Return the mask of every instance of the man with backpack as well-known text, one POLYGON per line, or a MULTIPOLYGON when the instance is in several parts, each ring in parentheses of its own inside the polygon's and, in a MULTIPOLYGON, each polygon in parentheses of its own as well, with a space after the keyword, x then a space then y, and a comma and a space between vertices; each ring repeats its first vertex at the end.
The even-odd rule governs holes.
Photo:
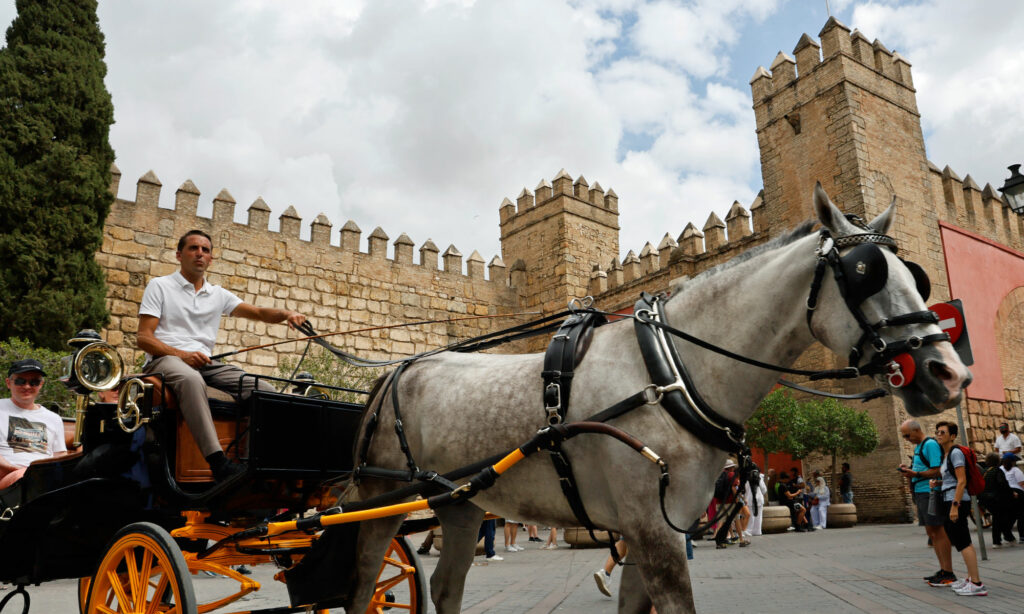
POLYGON ((898 427, 902 437, 915 446, 911 466, 900 464, 899 471, 909 480, 919 524, 924 527, 939 563, 941 569, 936 573, 923 579, 932 586, 942 586, 954 583, 957 579, 952 570, 951 544, 944 528, 944 518, 929 512, 929 500, 931 496, 930 479, 939 479, 942 456, 942 449, 934 437, 926 437, 919 423, 915 420, 907 420, 898 427))
POLYGON ((932 486, 941 485, 942 500, 938 506, 939 515, 944 518, 944 527, 952 545, 960 552, 968 571, 968 576, 950 585, 956 594, 963 596, 986 596, 988 592, 980 577, 977 555, 972 543, 967 521, 971 508, 970 494, 978 494, 984 490, 984 481, 981 477, 974 452, 968 448, 955 443, 958 432, 957 423, 942 421, 936 424, 935 437, 944 452, 945 457, 940 467, 942 480, 932 480, 932 486))

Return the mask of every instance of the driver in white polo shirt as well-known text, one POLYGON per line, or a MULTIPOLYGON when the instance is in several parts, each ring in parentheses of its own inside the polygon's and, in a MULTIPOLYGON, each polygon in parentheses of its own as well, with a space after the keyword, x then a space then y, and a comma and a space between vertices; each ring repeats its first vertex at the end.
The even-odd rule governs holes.
MULTIPOLYGON (((238 367, 211 360, 221 317, 226 315, 243 317, 268 323, 286 322, 297 327, 306 321, 305 316, 295 311, 256 306, 246 303, 230 292, 205 280, 205 274, 212 261, 212 238, 202 230, 191 230, 179 239, 176 256, 181 265, 179 272, 152 279, 147 286, 140 305, 137 346, 148 355, 143 370, 147 373, 163 372, 165 383, 174 393, 189 428, 217 481, 223 481, 242 471, 241 467, 228 461, 220 445, 209 409, 206 386, 211 386, 244 400, 253 389, 253 378, 243 378, 244 371, 238 367)), ((273 389, 268 384, 260 381, 260 388, 273 389)))

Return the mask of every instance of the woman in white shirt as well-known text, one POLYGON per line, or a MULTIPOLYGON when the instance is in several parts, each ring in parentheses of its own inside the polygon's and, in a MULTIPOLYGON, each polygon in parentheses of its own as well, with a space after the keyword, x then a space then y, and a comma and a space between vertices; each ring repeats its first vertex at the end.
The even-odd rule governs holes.
POLYGON ((822 529, 826 528, 828 506, 830 505, 830 490, 819 471, 814 471, 813 486, 811 504, 811 511, 812 525, 816 528, 822 529))

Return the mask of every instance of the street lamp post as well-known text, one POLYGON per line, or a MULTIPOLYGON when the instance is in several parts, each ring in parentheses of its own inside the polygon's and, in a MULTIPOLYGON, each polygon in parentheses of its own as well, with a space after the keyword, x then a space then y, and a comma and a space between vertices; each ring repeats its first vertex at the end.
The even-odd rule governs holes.
POLYGON ((1019 214, 1024 213, 1024 176, 1020 172, 1021 164, 1015 164, 1008 167, 1011 172, 1011 176, 1005 180, 1004 184, 1000 190, 1006 199, 1011 210, 1019 214))

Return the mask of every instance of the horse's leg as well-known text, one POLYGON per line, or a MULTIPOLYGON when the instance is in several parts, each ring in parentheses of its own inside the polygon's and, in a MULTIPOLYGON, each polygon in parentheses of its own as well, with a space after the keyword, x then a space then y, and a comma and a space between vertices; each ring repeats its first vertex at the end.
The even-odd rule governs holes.
POLYGON ((627 561, 627 564, 621 566, 622 572, 620 580, 620 586, 618 604, 618 614, 649 614, 652 603, 645 588, 638 566, 627 561))
MULTIPOLYGON (((639 537, 629 540, 630 544, 628 559, 634 569, 642 578, 642 586, 630 587, 632 592, 645 593, 649 597, 648 604, 653 603, 659 614, 694 614, 695 610, 686 554, 685 543, 683 536, 667 528, 641 529, 639 537)), ((624 612, 641 612, 642 610, 623 610, 621 593, 626 593, 624 588, 620 593, 620 614, 624 612)), ((636 602, 635 607, 643 607, 643 598, 636 602)), ((627 578, 624 572, 623 581, 627 578)))
POLYGON ((394 516, 374 520, 364 521, 360 523, 354 568, 353 593, 346 611, 362 613, 366 611, 376 588, 376 583, 388 546, 397 533, 402 521, 402 516, 394 516))
POLYGON ((472 504, 465 503, 437 509, 437 515, 442 525, 443 545, 438 562, 430 581, 430 592, 437 614, 450 614, 460 612, 466 576, 473 561, 479 532, 484 516, 484 511, 472 504))

